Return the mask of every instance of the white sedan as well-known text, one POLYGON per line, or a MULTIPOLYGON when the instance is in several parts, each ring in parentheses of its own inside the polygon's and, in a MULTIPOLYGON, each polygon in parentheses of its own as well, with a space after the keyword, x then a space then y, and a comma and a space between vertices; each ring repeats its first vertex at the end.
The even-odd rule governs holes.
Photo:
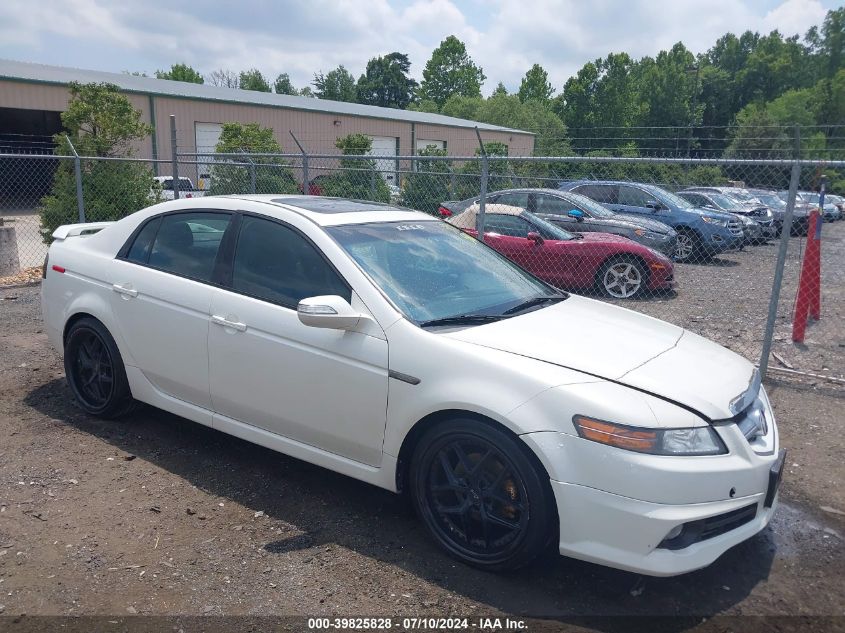
POLYGON ((770 404, 753 365, 733 353, 684 329, 631 311, 556 290, 528 274, 469 235, 425 214, 380 204, 318 197, 272 195, 178 200, 149 207, 115 223, 62 226, 53 235, 42 287, 43 315, 51 342, 63 352, 67 379, 80 407, 91 415, 116 418, 141 401, 227 433, 410 497, 435 541, 458 560, 496 571, 525 565, 554 542, 564 555, 651 575, 676 575, 706 566, 730 548, 762 530, 773 516, 784 458, 770 404))

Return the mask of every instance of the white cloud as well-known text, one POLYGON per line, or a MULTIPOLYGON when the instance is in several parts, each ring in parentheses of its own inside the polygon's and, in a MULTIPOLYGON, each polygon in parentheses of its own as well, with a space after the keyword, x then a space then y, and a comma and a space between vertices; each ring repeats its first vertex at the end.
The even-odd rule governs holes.
POLYGON ((104 70, 157 70, 176 62, 186 62, 206 73, 220 67, 238 70, 257 66, 271 80, 280 72, 288 72, 297 86, 307 85, 318 70, 327 71, 342 63, 357 77, 370 57, 396 50, 409 53, 417 80, 432 50, 451 33, 467 43, 468 51, 488 77, 484 90, 490 92, 499 80, 513 90, 532 63, 543 64, 557 89, 586 62, 613 52, 627 52, 634 57, 653 55, 681 40, 694 52, 703 52, 726 32, 779 30, 785 34, 803 33, 814 24, 820 24, 831 0, 685 0, 665 3, 652 0, 441 0, 411 0, 399 6, 387 0, 280 0, 273 2, 255 0, 207 2, 200 10, 191 0, 146 0, 142 3, 126 3, 115 0, 0 0, 0 56, 52 64, 94 67, 104 70))

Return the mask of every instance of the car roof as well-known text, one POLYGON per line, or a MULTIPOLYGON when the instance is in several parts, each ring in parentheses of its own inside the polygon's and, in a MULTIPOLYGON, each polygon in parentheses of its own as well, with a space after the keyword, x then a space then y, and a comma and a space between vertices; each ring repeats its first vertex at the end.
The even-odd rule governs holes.
MULTIPOLYGON (((261 195, 235 195, 226 197, 261 204, 261 214, 282 218, 285 210, 294 212, 321 226, 331 226, 380 222, 422 221, 426 220, 441 221, 433 216, 418 211, 384 203, 352 199, 315 196, 271 194, 261 195)), ((204 200, 204 206, 208 206, 210 196, 196 200, 204 200)))
MULTIPOLYGON (((480 209, 480 205, 476 203, 470 206, 460 214, 450 217, 447 222, 461 229, 476 229, 476 218, 480 209)), ((485 214, 496 213, 494 214, 519 216, 527 212, 523 208, 510 205, 491 203, 485 204, 485 214)))

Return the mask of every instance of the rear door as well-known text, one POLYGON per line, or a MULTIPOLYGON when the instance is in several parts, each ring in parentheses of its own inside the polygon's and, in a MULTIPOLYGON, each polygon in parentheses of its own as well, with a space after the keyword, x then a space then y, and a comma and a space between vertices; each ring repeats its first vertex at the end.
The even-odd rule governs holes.
POLYGON ((231 224, 232 213, 209 210, 169 213, 151 218, 129 240, 113 263, 114 281, 111 303, 118 327, 131 355, 126 363, 137 367, 158 390, 174 398, 210 410, 211 402, 209 390, 207 344, 209 309, 214 282, 218 271, 218 259, 223 238, 231 224))

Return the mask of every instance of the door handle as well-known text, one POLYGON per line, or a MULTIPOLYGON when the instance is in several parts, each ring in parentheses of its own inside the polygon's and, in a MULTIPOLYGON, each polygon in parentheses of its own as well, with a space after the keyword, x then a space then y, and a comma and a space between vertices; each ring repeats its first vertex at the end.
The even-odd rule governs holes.
POLYGON ((113 291, 125 296, 130 297, 138 297, 138 291, 134 289, 123 286, 119 284, 113 284, 112 287, 113 291))
POLYGON ((216 324, 227 328, 231 328, 236 330, 242 332, 247 330, 247 325, 244 323, 230 320, 225 317, 218 315, 211 315, 211 321, 216 324))

